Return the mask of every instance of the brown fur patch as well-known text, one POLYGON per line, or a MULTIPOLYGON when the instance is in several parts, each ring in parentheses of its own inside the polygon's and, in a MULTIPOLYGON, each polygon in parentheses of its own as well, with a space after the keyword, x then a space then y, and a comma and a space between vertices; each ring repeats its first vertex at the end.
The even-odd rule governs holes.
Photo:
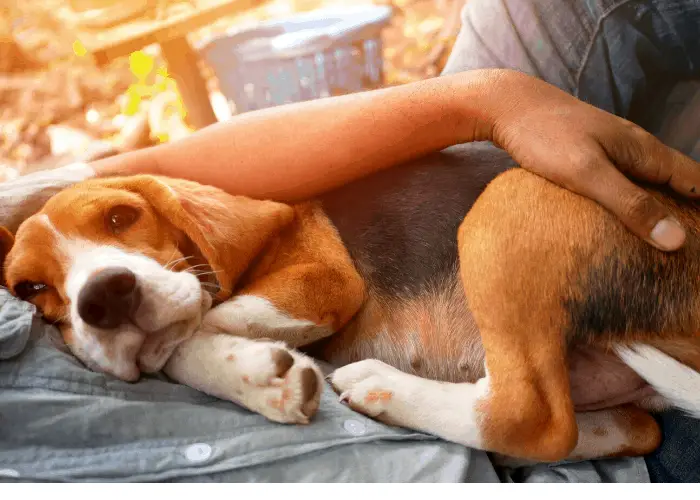
POLYGON ((329 335, 346 325, 365 301, 364 283, 355 269, 352 261, 336 232, 317 204, 306 203, 294 206, 295 220, 271 242, 242 279, 239 294, 261 297, 269 301, 281 312, 298 320, 307 320, 322 328, 302 333, 302 339, 280 338, 293 346, 306 345, 318 340, 318 335, 329 335))
POLYGON ((386 402, 391 400, 394 394, 390 391, 369 391, 365 397, 363 402, 368 403, 382 401, 386 402))
MULTIPOLYGON (((561 275, 551 262, 563 262, 555 241, 566 236, 534 221, 531 227, 523 228, 522 214, 538 213, 522 209, 518 204, 531 204, 543 194, 535 180, 514 174, 503 174, 498 182, 492 183, 467 215, 458 234, 461 276, 468 302, 480 331, 486 355, 486 364, 489 374, 489 396, 480 404, 482 438, 487 449, 508 455, 547 461, 563 459, 573 450, 577 439, 577 431, 570 394, 563 333, 567 320, 559 302, 561 275), (542 272, 543 262, 548 264, 547 272, 542 272), (527 230, 527 237, 522 236, 522 230, 527 230)), ((547 221, 551 212, 561 210, 556 200, 549 196, 540 216, 547 221)))
POLYGON ((62 320, 68 312, 64 286, 65 272, 62 256, 56 252, 57 242, 55 236, 39 218, 33 217, 23 223, 18 230, 13 247, 8 254, 5 261, 5 277, 8 288, 14 293, 15 286, 21 282, 26 281, 46 284, 49 288, 29 300, 39 308, 47 320, 56 322, 62 320))

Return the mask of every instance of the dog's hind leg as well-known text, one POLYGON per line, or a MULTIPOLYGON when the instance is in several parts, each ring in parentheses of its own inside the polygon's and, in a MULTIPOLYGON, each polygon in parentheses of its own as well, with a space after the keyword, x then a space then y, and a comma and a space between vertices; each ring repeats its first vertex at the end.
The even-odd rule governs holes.
MULTIPOLYGON (((632 405, 626 405, 597 411, 576 413, 576 418, 578 429, 578 438, 576 447, 566 459, 568 461, 576 461, 627 456, 640 456, 650 453, 658 447, 661 441, 661 433, 658 425, 654 419, 648 412, 632 405)), ((516 467, 532 465, 537 462, 519 460, 504 456, 495 456, 494 460, 499 466, 516 467)))
MULTIPOLYGON (((479 402, 488 399, 488 377, 474 384, 453 384, 424 379, 400 371, 378 360, 364 360, 336 370, 330 379, 334 388, 353 409, 385 423, 423 431, 466 446, 493 450, 494 446, 483 441, 481 426, 484 418, 494 418, 489 415, 480 416, 478 412, 479 402)), ((649 453, 658 447, 661 437, 658 425, 649 413, 632 405, 596 411, 576 413, 575 417, 578 431, 576 446, 565 456, 559 456, 545 461, 572 460, 585 460, 608 457, 639 456, 649 453)), ((528 453, 525 461, 502 455, 498 460, 500 465, 517 466, 532 464, 542 461, 535 456, 539 453, 528 453)))
POLYGON ((577 425, 570 391, 566 333, 568 319, 562 305, 562 285, 567 271, 558 255, 556 246, 549 243, 559 236, 546 229, 540 234, 519 235, 519 228, 509 228, 507 207, 492 208, 489 204, 500 203, 502 197, 479 199, 460 227, 458 235, 460 273, 468 304, 479 330, 484 348, 488 387, 487 395, 478 402, 480 436, 485 449, 506 455, 542 461, 556 461, 568 457, 577 443, 577 425))
MULTIPOLYGON (((576 444, 576 425, 572 408, 568 405, 566 396, 558 399, 549 396, 556 393, 546 384, 517 379, 506 389, 493 384, 494 377, 488 375, 475 383, 448 383, 425 379, 405 373, 378 360, 369 359, 347 365, 335 371, 331 377, 331 384, 349 406, 359 412, 386 423, 426 432, 469 447, 540 461, 558 461, 568 456, 576 444)), ((565 382, 566 375, 558 379, 565 382)))
POLYGON ((488 394, 488 379, 484 378, 474 384, 466 383, 445 383, 410 375, 376 359, 368 359, 347 365, 336 370, 330 377, 331 384, 343 401, 356 411, 388 424, 400 426, 429 433, 472 448, 484 448, 481 437, 478 410, 479 401, 488 394))
POLYGON ((652 416, 646 411, 633 405, 626 405, 618 407, 597 411, 577 413, 576 418, 578 426, 578 443, 567 460, 585 460, 601 458, 628 456, 641 456, 652 452, 658 447, 661 441, 661 433, 658 425, 652 416))

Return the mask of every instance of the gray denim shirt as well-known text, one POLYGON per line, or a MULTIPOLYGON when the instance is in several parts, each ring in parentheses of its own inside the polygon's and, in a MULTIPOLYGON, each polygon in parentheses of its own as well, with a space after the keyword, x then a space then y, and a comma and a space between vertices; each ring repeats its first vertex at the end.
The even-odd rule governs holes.
POLYGON ((156 378, 146 378, 133 385, 84 368, 74 357, 55 346, 56 330, 36 317, 34 307, 10 297, 5 290, 0 289, 0 384, 0 477, 30 480, 74 480, 137 481, 170 480, 283 481, 462 481, 470 470, 477 470, 481 480, 497 480, 486 455, 418 433, 389 427, 363 417, 337 402, 337 397, 327 386, 319 413, 310 426, 278 425, 237 405, 208 396, 187 387, 156 378))
POLYGON ((497 474, 486 453, 469 449, 416 432, 386 426, 356 413, 341 404, 329 386, 325 388, 319 413, 309 426, 292 426, 273 423, 232 403, 213 398, 192 389, 157 378, 145 378, 134 385, 88 370, 58 344, 58 331, 38 318, 32 305, 15 299, 0 287, 0 481, 185 481, 274 482, 302 481, 315 482, 492 482, 501 480, 546 481, 649 481, 643 460, 619 460, 542 466, 497 474))

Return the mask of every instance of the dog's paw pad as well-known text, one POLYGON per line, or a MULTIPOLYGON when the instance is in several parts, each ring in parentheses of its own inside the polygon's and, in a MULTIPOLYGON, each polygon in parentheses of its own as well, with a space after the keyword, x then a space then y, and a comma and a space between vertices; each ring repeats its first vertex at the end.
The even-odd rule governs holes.
POLYGON ((317 397, 320 395, 322 384, 319 378, 319 374, 312 368, 308 367, 302 370, 300 381, 301 385, 301 402, 302 400, 301 412, 305 415, 310 418, 314 415, 318 408, 319 404, 317 397))
POLYGON ((277 422, 307 424, 318 410, 323 384, 322 374, 311 359, 286 347, 279 343, 267 342, 256 342, 250 344, 236 355, 244 390, 243 404, 249 408, 262 414, 268 418, 277 422))
POLYGON ((271 355, 272 360, 274 365, 274 373, 277 378, 283 378, 294 364, 295 361, 293 356, 285 349, 281 348, 273 348, 271 355))

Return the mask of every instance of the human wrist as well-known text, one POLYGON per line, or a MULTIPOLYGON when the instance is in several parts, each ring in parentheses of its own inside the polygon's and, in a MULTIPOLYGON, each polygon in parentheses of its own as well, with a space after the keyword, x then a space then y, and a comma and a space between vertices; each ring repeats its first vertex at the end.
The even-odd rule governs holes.
POLYGON ((497 128, 505 123, 515 103, 514 93, 524 78, 530 78, 522 73, 508 69, 481 69, 467 71, 450 76, 454 87, 453 94, 456 98, 455 105, 458 111, 459 123, 457 127, 458 139, 460 143, 480 141, 493 141, 495 137, 497 128))

